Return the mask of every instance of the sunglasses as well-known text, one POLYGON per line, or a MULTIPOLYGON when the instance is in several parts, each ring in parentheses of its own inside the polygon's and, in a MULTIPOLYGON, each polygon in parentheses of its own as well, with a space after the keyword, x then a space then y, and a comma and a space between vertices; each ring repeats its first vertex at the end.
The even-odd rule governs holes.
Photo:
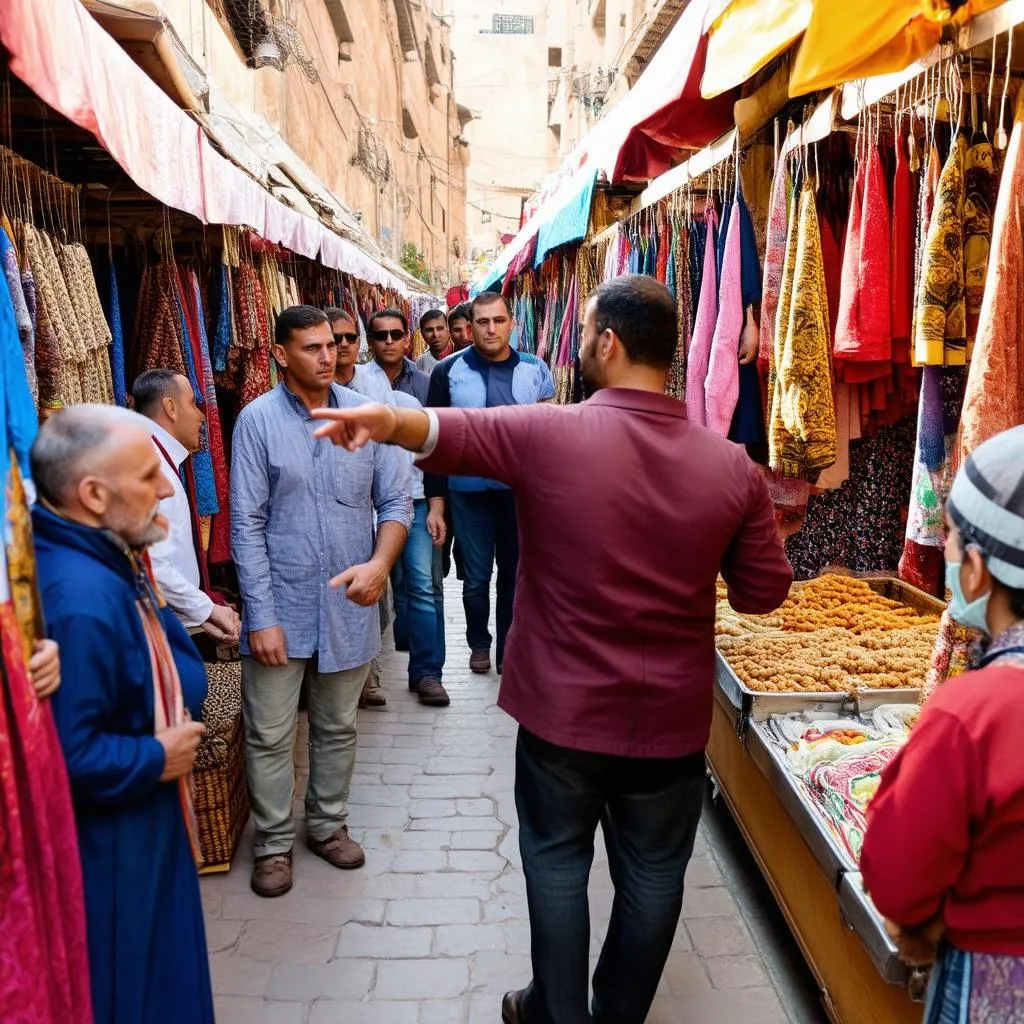
POLYGON ((354 344, 358 343, 358 334, 353 332, 334 333, 334 339, 337 345, 346 344, 354 344))
POLYGON ((370 338, 377 342, 384 342, 389 339, 395 341, 401 340, 405 337, 406 333, 404 329, 395 328, 388 330, 377 330, 370 332, 370 338))

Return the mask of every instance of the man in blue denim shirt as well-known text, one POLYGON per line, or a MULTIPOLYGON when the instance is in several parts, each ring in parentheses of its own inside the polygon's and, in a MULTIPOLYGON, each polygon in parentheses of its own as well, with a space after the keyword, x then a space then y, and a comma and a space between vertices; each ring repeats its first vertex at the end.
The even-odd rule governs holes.
MULTIPOLYGON (((505 643, 512 620, 519 547, 514 494, 505 484, 483 478, 454 476, 447 480, 447 495, 450 500, 455 536, 462 553, 464 581, 463 595, 471 671, 482 675, 490 672, 490 583, 494 565, 497 561, 496 653, 497 669, 501 675, 505 643)), ((554 382, 547 364, 535 356, 513 350, 509 344, 514 324, 506 297, 489 291, 476 297, 469 306, 474 345, 441 361, 432 371, 427 405, 437 407, 479 408, 544 402, 555 398, 554 382)), ((445 494, 444 479, 426 476, 427 498, 445 494)))
POLYGON ((377 602, 405 542, 412 517, 410 466, 406 455, 378 445, 352 455, 312 437, 311 409, 362 404, 365 399, 335 384, 336 344, 326 314, 310 306, 285 309, 277 320, 274 351, 284 382, 242 410, 234 431, 231 477, 232 550, 243 598, 243 710, 247 735, 247 770, 255 827, 253 890, 264 896, 281 896, 292 887, 294 741, 299 693, 304 676, 309 673, 310 774, 307 798, 307 844, 312 851, 339 868, 361 867, 365 855, 347 831, 348 797, 356 750, 356 710, 371 660, 381 650, 377 602))

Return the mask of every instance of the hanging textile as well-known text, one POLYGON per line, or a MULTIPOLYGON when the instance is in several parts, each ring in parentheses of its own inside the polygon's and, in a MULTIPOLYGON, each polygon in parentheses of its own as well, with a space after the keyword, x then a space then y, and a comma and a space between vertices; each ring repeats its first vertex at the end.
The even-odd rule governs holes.
POLYGON ((179 333, 180 329, 175 309, 175 268, 173 263, 167 260, 146 266, 141 280, 132 344, 132 380, 146 370, 164 368, 187 376, 179 333))
POLYGON ((803 184, 795 227, 790 228, 796 244, 790 243, 793 258, 791 279, 784 281, 776 339, 776 366, 770 437, 770 467, 787 475, 814 480, 822 470, 832 465, 836 457, 836 427, 829 353, 830 334, 819 228, 813 183, 808 179, 803 184), (783 317, 783 303, 789 301, 789 313, 783 317))
POLYGON ((115 404, 123 407, 127 407, 127 391, 124 340, 117 272, 112 259, 109 263, 109 283, 107 315, 110 324, 112 340, 111 349, 111 370, 115 404))
POLYGON ((0 277, 0 577, 0 874, 0 1020, 30 1023, 92 1024, 83 894, 75 824, 66 772, 49 705, 36 697, 26 665, 42 626, 35 586, 35 561, 23 476, 27 480, 29 453, 37 422, 6 274, 0 277))
POLYGON ((914 359, 918 365, 964 365, 968 358, 964 282, 964 177, 966 142, 959 136, 952 146, 939 181, 935 204, 924 247, 920 281, 917 297, 914 346, 914 359))
POLYGON ((672 280, 677 302, 677 325, 678 339, 676 353, 670 370, 665 393, 681 401, 685 401, 687 354, 691 345, 692 319, 692 296, 690 286, 690 253, 694 240, 688 226, 683 223, 681 211, 675 209, 670 216, 672 231, 669 275, 672 280))
POLYGON ((789 182, 787 169, 784 164, 776 169, 769 206, 761 304, 759 362, 763 368, 767 368, 773 360, 775 348, 775 329, 786 253, 789 221, 788 212, 789 182))
POLYGON ((992 233, 992 221, 998 189, 998 178, 995 171, 993 146, 983 134, 977 133, 967 151, 965 166, 964 238, 965 296, 967 322, 968 350, 967 358, 971 359, 971 351, 976 333, 984 293, 992 233))
POLYGON ((734 200, 729 207, 721 253, 717 315, 708 358, 708 371, 704 384, 705 410, 703 423, 722 437, 727 437, 739 397, 739 366, 738 357, 739 341, 744 321, 739 203, 734 200))
POLYGON ((897 127, 896 164, 893 186, 891 252, 892 290, 891 330, 895 352, 897 348, 908 353, 913 324, 915 264, 915 211, 914 180, 911 174, 905 143, 897 127))
POLYGON ((834 344, 834 353, 837 360, 881 364, 879 369, 871 373, 871 378, 887 374, 892 356, 891 259, 891 234, 889 204, 878 147, 872 146, 857 171, 843 256, 842 284, 834 344))
POLYGON ((38 384, 35 366, 35 343, 33 322, 28 308, 22 283, 18 255, 13 239, 13 229, 5 216, 0 223, 0 263, 7 281, 7 287, 12 306, 25 368, 26 378, 34 403, 38 406, 38 384))
POLYGON ((234 274, 236 325, 235 346, 229 351, 228 372, 234 383, 242 407, 272 388, 269 355, 271 332, 262 289, 257 273, 251 261, 243 256, 234 274))
POLYGON ((690 326, 691 336, 696 325, 696 319, 703 278, 704 255, 706 250, 707 230, 707 222, 706 217, 702 217, 690 223, 689 229, 690 239, 688 272, 689 278, 689 289, 691 296, 691 321, 690 326))
POLYGON ((960 465, 976 447, 994 435, 1024 422, 1024 228, 1024 94, 1018 94, 1016 115, 994 212, 991 249, 975 347, 967 379, 958 449, 960 465))
MULTIPOLYGON (((762 280, 754 224, 742 189, 737 195, 737 207, 740 219, 741 296, 744 318, 740 339, 740 348, 755 352, 755 357, 749 362, 739 366, 739 393, 736 407, 728 433, 730 439, 739 444, 764 446, 766 442, 764 408, 756 355, 759 344, 758 328, 754 315, 754 307, 761 299, 762 280)), ((756 457, 762 461, 763 452, 756 457)))
POLYGON ((718 288, 716 268, 716 251, 718 220, 714 207, 709 207, 704 218, 705 239, 702 275, 690 350, 687 356, 686 387, 686 403, 688 419, 703 426, 706 422, 706 406, 705 385, 718 311, 718 288))

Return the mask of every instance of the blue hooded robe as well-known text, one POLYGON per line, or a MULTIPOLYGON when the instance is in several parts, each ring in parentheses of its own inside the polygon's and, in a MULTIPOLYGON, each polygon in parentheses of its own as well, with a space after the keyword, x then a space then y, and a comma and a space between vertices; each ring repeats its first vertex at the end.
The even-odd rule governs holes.
MULTIPOLYGON (((38 505, 33 510, 40 587, 48 635, 60 644, 63 683, 51 701, 71 785, 83 872, 92 992, 95 1024, 213 1024, 213 1002, 198 877, 182 810, 177 782, 160 783, 164 765, 163 748, 154 737, 154 683, 148 647, 136 603, 139 585, 128 557, 104 531, 71 522, 38 505)), ((180 676, 185 704, 197 720, 206 690, 206 672, 195 646, 172 612, 165 607, 160 612, 180 676)))

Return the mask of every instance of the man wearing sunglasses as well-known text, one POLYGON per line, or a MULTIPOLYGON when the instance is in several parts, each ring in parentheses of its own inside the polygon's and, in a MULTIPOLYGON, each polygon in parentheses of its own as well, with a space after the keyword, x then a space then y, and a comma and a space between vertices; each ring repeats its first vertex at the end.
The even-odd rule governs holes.
MULTIPOLYGON (((325 312, 329 320, 336 346, 336 363, 335 382, 374 401, 384 403, 389 402, 392 394, 390 384, 374 363, 358 363, 360 339, 357 325, 352 315, 339 307, 328 307, 325 312)), ((380 668, 378 658, 374 658, 370 664, 370 671, 359 702, 360 708, 384 708, 388 704, 383 688, 380 683, 380 668)), ((386 594, 380 602, 380 627, 382 636, 389 622, 389 602, 386 594)))
MULTIPOLYGON (((450 699, 441 681, 445 656, 443 599, 442 550, 446 535, 444 495, 426 496, 423 473, 413 470, 413 496, 414 514, 409 539, 391 574, 395 610, 394 635, 396 649, 409 652, 408 686, 426 706, 447 707, 450 699)), ((425 404, 430 380, 405 354, 408 338, 408 322, 400 310, 390 308, 376 312, 369 321, 369 347, 375 361, 366 366, 366 375, 373 380, 373 387, 391 387, 384 404, 420 408, 425 404)), ((363 390, 366 397, 375 397, 370 390, 363 390)))

